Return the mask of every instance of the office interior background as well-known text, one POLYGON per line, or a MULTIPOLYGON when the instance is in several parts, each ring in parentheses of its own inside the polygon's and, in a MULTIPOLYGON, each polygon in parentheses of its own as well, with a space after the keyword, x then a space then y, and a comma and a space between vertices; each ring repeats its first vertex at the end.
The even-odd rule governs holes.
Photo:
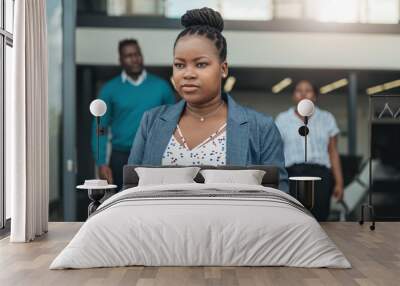
MULTIPOLYGON (((181 29, 179 17, 187 10, 206 6, 218 10, 225 20, 224 34, 228 43, 229 75, 236 80, 230 93, 236 101, 273 117, 292 106, 291 92, 296 81, 306 79, 314 83, 320 91, 317 105, 335 115, 340 130, 339 145, 346 188, 359 177, 368 162, 370 154, 379 165, 373 178, 373 197, 378 220, 400 220, 400 193, 398 189, 400 178, 400 100, 382 97, 372 110, 373 115, 382 115, 382 120, 370 122, 370 95, 400 95, 400 0, 394 0, 209 0, 196 1, 174 0, 47 0, 47 13, 49 56, 49 111, 50 169, 50 221, 82 221, 86 219, 88 200, 86 192, 76 191, 76 186, 95 176, 95 166, 90 147, 92 117, 89 111, 89 105, 105 82, 120 73, 117 45, 120 40, 126 38, 137 38, 141 46, 146 69, 169 81, 171 75, 173 42, 181 29)), ((7 76, 11 72, 12 26, 13 0, 2 0, 0 13, 1 33, 1 116, 4 112, 4 102, 10 92, 7 76)), ((7 166, 2 153, 1 202, 2 223, 10 217, 10 195, 4 187, 4 170, 7 166)), ((367 198, 368 186, 351 210, 347 210, 343 219, 340 210, 332 210, 331 219, 358 220, 359 207, 367 198)), ((6 123, 2 122, 1 131, 3 142, 6 123)))

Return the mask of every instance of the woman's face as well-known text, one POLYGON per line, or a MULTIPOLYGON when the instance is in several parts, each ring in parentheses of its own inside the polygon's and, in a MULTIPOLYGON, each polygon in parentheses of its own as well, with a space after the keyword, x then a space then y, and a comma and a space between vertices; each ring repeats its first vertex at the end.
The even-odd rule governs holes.
POLYGON ((175 47, 174 53, 173 72, 173 80, 177 91, 182 98, 187 102, 193 104, 201 104, 209 102, 219 96, 221 91, 221 78, 227 76, 228 69, 226 62, 221 63, 219 58, 217 49, 212 41, 203 36, 192 35, 188 35, 179 39, 175 47))
POLYGON ((312 86, 310 82, 306 81, 300 81, 295 88, 293 95, 293 99, 295 104, 297 105, 302 99, 308 99, 316 103, 317 98, 312 86))

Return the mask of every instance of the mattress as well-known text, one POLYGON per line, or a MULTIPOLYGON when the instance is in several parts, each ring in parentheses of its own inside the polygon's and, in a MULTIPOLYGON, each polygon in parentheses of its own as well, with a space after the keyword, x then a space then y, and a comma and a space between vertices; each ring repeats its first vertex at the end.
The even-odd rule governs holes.
POLYGON ((299 202, 289 195, 273 188, 254 185, 228 184, 203 184, 193 183, 187 184, 144 186, 135 187, 123 191, 106 200, 98 209, 82 226, 75 236, 50 265, 50 269, 109 267, 140 265, 149 266, 276 266, 350 268, 350 263, 309 212, 299 202))

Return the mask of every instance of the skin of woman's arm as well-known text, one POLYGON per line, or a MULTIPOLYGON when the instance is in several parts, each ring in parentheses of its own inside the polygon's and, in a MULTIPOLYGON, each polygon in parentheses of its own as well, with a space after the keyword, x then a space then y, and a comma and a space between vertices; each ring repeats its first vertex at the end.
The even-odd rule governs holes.
POLYGON ((333 195, 336 199, 341 200, 343 197, 344 191, 343 182, 343 178, 341 164, 339 154, 337 147, 337 136, 333 136, 335 137, 330 137, 328 148, 328 151, 331 164, 332 168, 333 175, 335 183, 334 188, 333 195))

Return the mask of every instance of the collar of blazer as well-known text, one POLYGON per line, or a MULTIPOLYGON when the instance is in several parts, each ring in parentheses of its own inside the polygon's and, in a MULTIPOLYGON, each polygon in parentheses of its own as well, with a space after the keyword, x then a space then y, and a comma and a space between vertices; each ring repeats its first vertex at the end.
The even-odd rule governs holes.
MULTIPOLYGON (((246 113, 246 109, 237 104, 228 94, 222 94, 223 98, 227 103, 228 109, 227 134, 226 165, 234 165, 243 166, 247 165, 247 161, 250 131, 249 132, 248 118, 246 113)), ((157 140, 152 140, 153 144, 151 154, 148 155, 151 157, 150 164, 160 164, 162 155, 175 129, 185 105, 185 101, 182 100, 176 104, 165 109, 165 110, 160 116, 160 121, 153 133, 157 140)))

